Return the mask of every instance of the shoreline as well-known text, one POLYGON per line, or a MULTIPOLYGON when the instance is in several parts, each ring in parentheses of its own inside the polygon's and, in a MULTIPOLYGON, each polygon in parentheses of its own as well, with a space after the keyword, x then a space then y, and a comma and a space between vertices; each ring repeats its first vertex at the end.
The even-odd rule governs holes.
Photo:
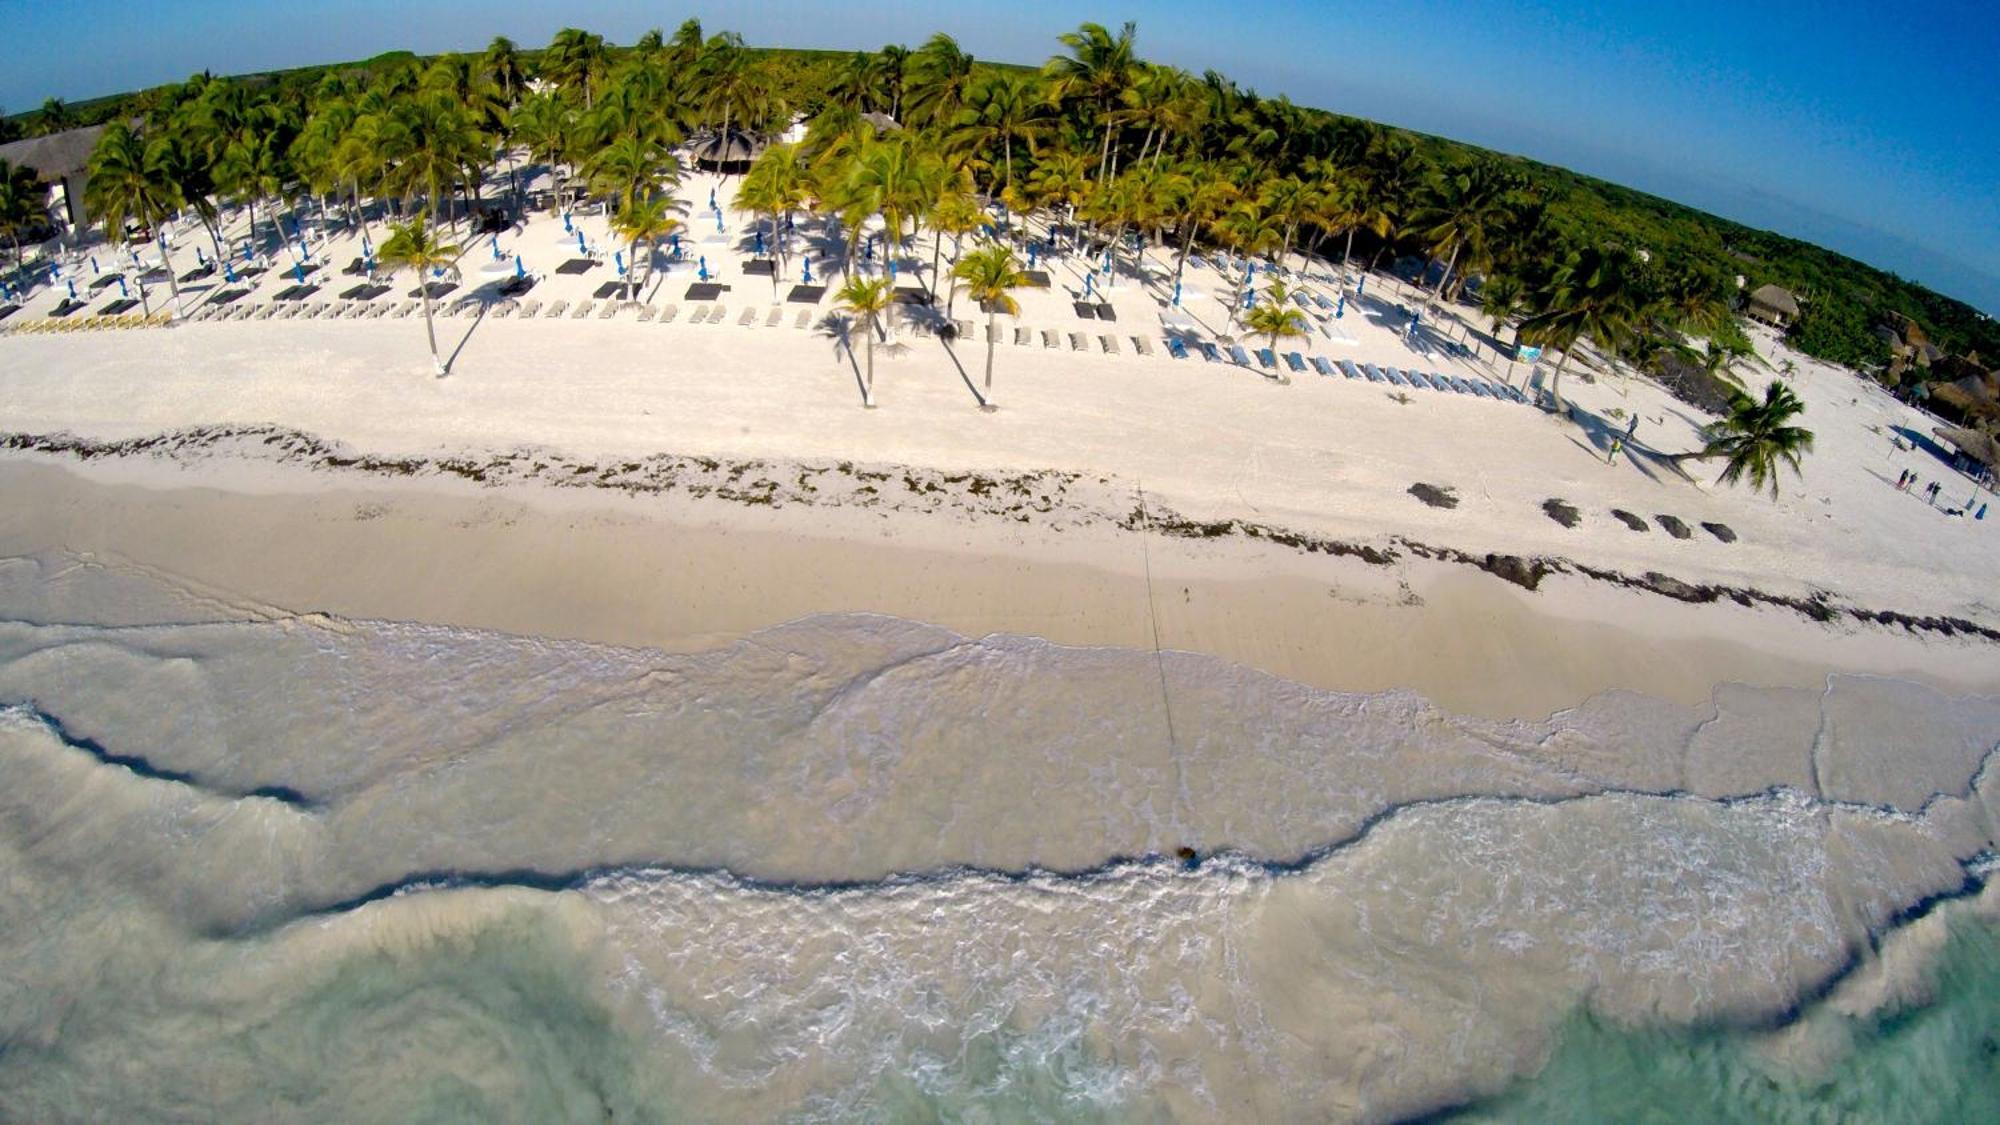
POLYGON ((828 503, 749 504, 681 491, 484 483, 437 473, 394 476, 232 455, 193 461, 130 455, 73 460, 13 452, 0 459, 8 504, 0 505, 0 551, 14 558, 58 549, 67 559, 161 576, 226 620, 301 615, 408 621, 684 652, 713 648, 760 629, 823 613, 879 613, 943 627, 969 637, 1018 632, 1066 645, 1197 651, 1320 689, 1365 693, 1410 689, 1457 713, 1537 720, 1606 692, 1630 689, 1685 705, 1703 705, 1723 683, 1819 688, 1832 673, 1907 677, 1957 694, 2000 690, 2000 677, 1980 667, 1991 642, 1928 636, 1876 623, 1814 621, 1790 609, 1695 603, 1590 577, 1589 563, 1549 571, 1533 593, 1467 560, 1404 548, 1388 557, 1302 548, 1260 536, 1185 538, 1122 527, 1102 503, 1123 493, 1078 479, 1032 515, 966 511, 923 486, 958 474, 910 468, 906 488, 926 509, 877 510, 828 503))

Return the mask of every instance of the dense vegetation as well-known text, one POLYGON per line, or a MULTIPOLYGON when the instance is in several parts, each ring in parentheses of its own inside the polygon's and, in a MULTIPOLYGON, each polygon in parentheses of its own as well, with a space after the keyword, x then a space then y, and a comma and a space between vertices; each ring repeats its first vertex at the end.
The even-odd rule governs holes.
POLYGON ((571 28, 537 51, 496 39, 484 53, 422 58, 401 51, 360 62, 230 78, 198 75, 186 82, 67 107, 56 101, 5 123, 31 132, 113 120, 104 150, 151 167, 172 189, 153 193, 214 223, 218 200, 282 210, 308 195, 356 207, 364 196, 391 195, 450 219, 456 194, 475 204, 482 175, 521 149, 557 169, 566 187, 662 210, 633 237, 670 228, 676 167, 670 150, 691 133, 738 129, 769 138, 800 114, 811 123, 803 145, 773 147, 746 185, 750 204, 770 213, 816 210, 850 221, 876 215, 898 238, 924 228, 955 240, 976 226, 978 193, 1020 208, 1071 212, 1117 253, 1143 238, 1185 252, 1197 242, 1222 245, 1250 258, 1306 249, 1333 259, 1424 261, 1435 300, 1470 299, 1519 329, 1522 340, 1561 350, 1556 384, 1579 338, 1652 371, 1710 381, 1709 399, 1747 344, 1731 312, 1742 290, 1772 281, 1799 294, 1803 311, 1792 341, 1807 353, 1872 371, 1888 356, 1870 329, 1892 311, 1912 317, 1946 350, 2000 355, 2000 329, 1965 305, 1828 251, 1557 168, 1257 95, 1213 72, 1197 76, 1140 59, 1132 30, 1083 25, 1040 70, 977 62, 942 34, 917 47, 853 53, 753 49, 690 21, 669 38, 655 31, 627 48, 571 28))

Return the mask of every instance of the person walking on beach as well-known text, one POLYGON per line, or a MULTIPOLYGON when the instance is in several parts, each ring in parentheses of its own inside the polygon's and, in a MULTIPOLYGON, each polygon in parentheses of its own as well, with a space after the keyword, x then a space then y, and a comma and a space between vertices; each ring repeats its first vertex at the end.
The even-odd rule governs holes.
POLYGON ((1909 470, 1905 469, 1900 472, 1896 485, 1897 490, 1901 491, 1907 483, 1909 475, 1909 470))
POLYGON ((1623 447, 1623 438, 1619 437, 1614 437, 1611 441, 1607 457, 1607 464, 1615 464, 1616 458, 1623 447))

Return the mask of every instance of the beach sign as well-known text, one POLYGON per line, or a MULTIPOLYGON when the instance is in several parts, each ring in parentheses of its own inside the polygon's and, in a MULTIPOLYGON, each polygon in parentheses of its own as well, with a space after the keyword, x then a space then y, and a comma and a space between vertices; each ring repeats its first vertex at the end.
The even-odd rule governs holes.
POLYGON ((1542 351, 1540 347, 1517 344, 1515 358, 1519 361, 1533 363, 1538 362, 1542 356, 1542 351))

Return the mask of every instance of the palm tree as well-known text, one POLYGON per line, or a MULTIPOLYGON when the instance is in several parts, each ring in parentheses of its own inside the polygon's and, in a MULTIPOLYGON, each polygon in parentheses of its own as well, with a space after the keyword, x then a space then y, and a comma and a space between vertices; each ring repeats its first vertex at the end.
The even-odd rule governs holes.
POLYGON ((1588 248, 1567 253, 1534 303, 1542 310, 1524 320, 1517 337, 1531 344, 1562 349, 1563 354, 1555 371, 1550 391, 1556 410, 1563 410, 1559 381, 1576 342, 1586 336, 1608 350, 1631 336, 1640 311, 1636 288, 1632 281, 1635 260, 1624 251, 1588 248))
POLYGON ((585 110, 594 107, 595 87, 600 83, 608 64, 608 50, 603 37, 574 28, 565 28, 558 31, 542 56, 540 68, 543 75, 557 84, 566 96, 580 90, 585 110))
POLYGON ((1510 185, 1491 162, 1482 162, 1469 167, 1440 174, 1430 181, 1408 219, 1433 256, 1445 256, 1445 267, 1432 296, 1441 300, 1463 253, 1475 268, 1485 260, 1489 235, 1501 228, 1507 217, 1505 197, 1510 185))
POLYGON ((616 196, 622 205, 628 204, 661 183, 677 181, 680 169, 675 158, 652 142, 629 136, 616 138, 594 155, 584 167, 592 188, 616 196))
POLYGON ((933 35, 909 57, 907 66, 910 112, 913 121, 940 124, 953 121, 964 103, 972 78, 974 59, 950 35, 940 32, 933 35))
POLYGON ((990 147, 997 142, 1002 152, 1003 186, 1014 185, 1014 153, 1017 142, 1031 155, 1048 132, 1045 100, 1038 96, 1033 79, 1000 74, 991 76, 971 88, 964 107, 956 117, 952 136, 955 143, 975 147, 990 147))
POLYGON ((525 87, 526 78, 516 45, 509 39, 503 36, 496 36, 489 44, 482 57, 482 65, 489 80, 500 89, 506 103, 511 106, 515 103, 525 87))
POLYGON ((1774 379, 1768 385, 1761 401, 1739 391, 1731 396, 1729 414, 1709 428, 1711 434, 1703 449, 1673 456, 1673 462, 1727 458, 1717 483, 1735 484, 1747 477, 1754 492, 1768 489, 1773 499, 1778 497, 1779 468, 1789 466, 1795 475, 1802 475, 1801 458, 1814 447, 1814 433, 1790 423, 1804 411, 1804 405, 1785 383, 1774 379))
MULTIPOLYGON (((1280 339, 1298 338, 1307 335, 1308 329, 1305 315, 1290 302, 1291 292, 1282 280, 1274 279, 1267 290, 1268 301, 1249 310, 1244 319, 1244 326, 1250 331, 1267 339, 1269 348, 1275 353, 1280 339)), ((1280 381, 1286 381, 1282 374, 1272 376, 1280 381)))
POLYGON ((431 276, 434 271, 454 268, 460 251, 456 245, 445 244, 421 213, 417 218, 405 223, 391 224, 389 237, 378 250, 379 261, 393 273, 407 268, 417 274, 429 345, 437 375, 441 377, 447 374, 447 367, 439 355, 432 316, 431 276))
MULTIPOLYGON (((943 236, 948 234, 954 237, 953 263, 963 261, 962 242, 964 236, 978 230, 986 221, 986 215, 971 192, 961 189, 949 190, 941 195, 930 214, 930 224, 936 236, 938 246, 934 248, 933 275, 937 276, 939 255, 943 236)), ((947 318, 951 316, 957 290, 955 285, 948 295, 947 318)))
POLYGON ((1172 204, 1179 214, 1182 238, 1173 279, 1177 285, 1180 281, 1196 234, 1200 227, 1211 222, 1237 199, 1238 187, 1213 164, 1197 163, 1176 172, 1168 181, 1172 204))
POLYGON ((639 280, 640 246, 643 242, 647 248, 645 259, 649 279, 653 257, 657 250, 657 243, 680 230, 684 222, 673 213, 685 208, 678 200, 666 195, 654 195, 627 201, 611 220, 612 231, 629 242, 631 254, 626 277, 626 299, 630 301, 643 284, 639 280))
POLYGON ((799 162, 797 145, 775 144, 766 148, 752 164, 737 192, 735 205, 768 218, 771 225, 771 247, 779 266, 771 273, 775 300, 780 277, 784 272, 785 243, 776 220, 782 214, 789 223, 792 213, 804 206, 808 194, 805 174, 799 162))
POLYGON ((519 104, 512 115, 512 123, 516 140, 527 148, 532 158, 548 162, 556 177, 558 200, 564 196, 571 162, 572 137, 576 124, 572 113, 567 106, 553 95, 546 93, 532 93, 519 104))
POLYGON ((108 239, 119 246, 125 244, 127 223, 134 223, 146 229, 159 248, 176 307, 180 304, 178 284, 162 226, 185 203, 167 158, 171 151, 161 142, 149 144, 122 121, 113 121, 100 137, 90 159, 86 193, 91 210, 103 219, 108 239))
POLYGON ((963 256, 953 267, 952 273, 959 283, 954 289, 962 288, 987 311, 987 343, 982 404, 990 408, 996 320, 1000 312, 1018 316, 1019 307, 1011 291, 1028 284, 1028 279, 1017 267, 1009 247, 996 243, 981 248, 963 256))
POLYGON ((1216 226, 1216 234, 1246 259, 1244 280, 1234 287, 1231 305, 1231 321, 1236 321, 1247 289, 1251 281, 1250 271, 1254 268, 1253 258, 1269 251, 1277 245, 1282 236, 1282 229, 1276 218, 1257 200, 1243 200, 1224 214, 1216 226))
POLYGON ((20 236, 46 221, 45 206, 47 192, 32 170, 0 161, 0 231, 8 236, 12 246, 14 265, 17 270, 22 262, 20 236))
POLYGON ((1115 125, 1108 119, 1136 75, 1137 61, 1134 44, 1136 25, 1128 20, 1115 37, 1100 24, 1085 22, 1075 32, 1065 33, 1058 38, 1071 54, 1051 57, 1043 68, 1052 100, 1081 102, 1091 109, 1103 132, 1097 178, 1105 179, 1109 165, 1110 148, 1115 125))
POLYGON ((45 100, 37 116, 35 130, 38 135, 46 135, 62 132, 75 126, 75 115, 62 99, 52 97, 45 100))
POLYGON ((866 340, 866 371, 863 387, 864 408, 873 408, 872 390, 873 380, 873 350, 876 334, 880 331, 879 318, 894 303, 891 283, 887 277, 867 278, 851 275, 835 296, 840 306, 862 320, 862 327, 866 340))

